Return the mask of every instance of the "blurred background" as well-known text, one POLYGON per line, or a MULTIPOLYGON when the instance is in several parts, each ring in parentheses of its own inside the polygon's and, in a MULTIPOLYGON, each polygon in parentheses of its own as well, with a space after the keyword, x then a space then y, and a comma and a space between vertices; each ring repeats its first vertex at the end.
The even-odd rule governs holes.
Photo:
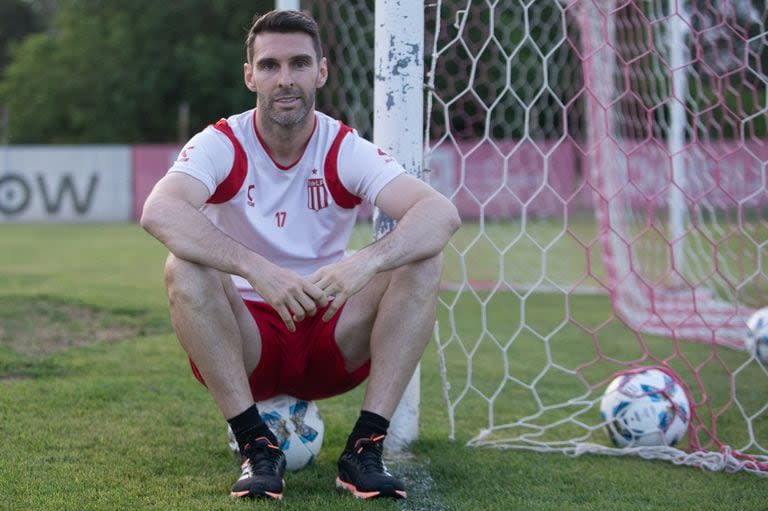
POLYGON ((240 62, 244 62, 244 40, 254 13, 262 13, 274 8, 274 0, 244 2, 235 0, 182 0, 170 2, 107 0, 0 0, 0 144, 178 143, 208 124, 230 113, 245 110, 254 104, 252 94, 243 86, 240 62))

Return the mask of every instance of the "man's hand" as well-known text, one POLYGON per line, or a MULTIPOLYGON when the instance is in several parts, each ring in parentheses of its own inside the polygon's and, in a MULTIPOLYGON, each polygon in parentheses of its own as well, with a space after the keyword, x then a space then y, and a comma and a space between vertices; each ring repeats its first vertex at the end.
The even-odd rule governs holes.
POLYGON ((334 298, 322 318, 327 323, 334 315, 349 298, 359 291, 372 279, 376 272, 369 258, 359 257, 360 253, 354 256, 323 267, 308 277, 308 281, 313 284, 323 292, 325 296, 334 298))
POLYGON ((323 290, 308 279, 303 278, 294 272, 265 261, 265 265, 259 270, 255 276, 247 278, 256 292, 269 304, 276 310, 290 332, 295 332, 295 321, 301 322, 307 315, 314 316, 317 311, 317 305, 323 307, 327 305, 329 301, 323 290))

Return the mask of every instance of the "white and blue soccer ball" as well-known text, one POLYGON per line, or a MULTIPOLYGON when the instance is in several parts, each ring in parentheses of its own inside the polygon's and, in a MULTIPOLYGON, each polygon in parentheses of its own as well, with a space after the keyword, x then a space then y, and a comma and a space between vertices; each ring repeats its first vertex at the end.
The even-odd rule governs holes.
POLYGON ((610 439, 617 447, 674 446, 683 439, 689 427, 691 415, 691 406, 684 390, 670 375, 660 369, 651 368, 638 372, 621 373, 607 387, 600 403, 600 412, 610 439))
MULTIPOLYGON (((324 425, 317 406, 314 401, 301 400, 291 396, 281 395, 267 400, 258 402, 257 406, 261 417, 277 438, 278 445, 284 452, 286 456, 286 468, 291 471, 296 471, 304 468, 310 464, 319 453, 322 446, 324 433, 324 425)), ((228 428, 229 446, 234 453, 239 455, 239 448, 231 428, 228 428)))
POLYGON ((746 349, 763 363, 768 363, 768 306, 755 312, 747 319, 747 324, 746 349))

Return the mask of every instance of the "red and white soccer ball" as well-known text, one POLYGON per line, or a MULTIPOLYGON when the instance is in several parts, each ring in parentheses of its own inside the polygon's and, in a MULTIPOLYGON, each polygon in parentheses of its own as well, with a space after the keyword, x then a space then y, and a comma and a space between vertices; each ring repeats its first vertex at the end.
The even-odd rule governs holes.
MULTIPOLYGON (((286 469, 293 471, 297 471, 309 465, 319 453, 322 446, 324 433, 324 425, 317 406, 315 402, 302 400, 290 396, 282 395, 267 400, 258 402, 257 406, 261 417, 277 438, 279 447, 283 450, 286 456, 286 469)), ((239 456, 239 448, 231 429, 228 427, 229 445, 231 450, 239 456)))
POLYGON ((683 387, 665 370, 654 368, 638 371, 632 371, 620 374, 608 385, 600 403, 600 412, 605 422, 606 431, 614 444, 619 447, 662 446, 673 446, 682 440, 688 429, 691 416, 691 405, 683 387))
POLYGON ((750 353, 754 354, 763 364, 768 364, 768 306, 754 312, 747 321, 747 328, 746 347, 750 353))

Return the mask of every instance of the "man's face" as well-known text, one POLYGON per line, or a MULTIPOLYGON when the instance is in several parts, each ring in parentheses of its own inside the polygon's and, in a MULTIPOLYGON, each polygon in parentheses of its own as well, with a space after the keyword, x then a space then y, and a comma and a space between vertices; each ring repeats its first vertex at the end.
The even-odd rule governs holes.
POLYGON ((274 33, 268 32, 257 35, 253 43, 253 61, 244 65, 244 79, 247 87, 257 94, 257 108, 273 122, 284 127, 300 124, 314 109, 316 89, 325 83, 327 76, 327 65, 324 57, 319 63, 310 36, 302 32, 290 33, 274 33))

